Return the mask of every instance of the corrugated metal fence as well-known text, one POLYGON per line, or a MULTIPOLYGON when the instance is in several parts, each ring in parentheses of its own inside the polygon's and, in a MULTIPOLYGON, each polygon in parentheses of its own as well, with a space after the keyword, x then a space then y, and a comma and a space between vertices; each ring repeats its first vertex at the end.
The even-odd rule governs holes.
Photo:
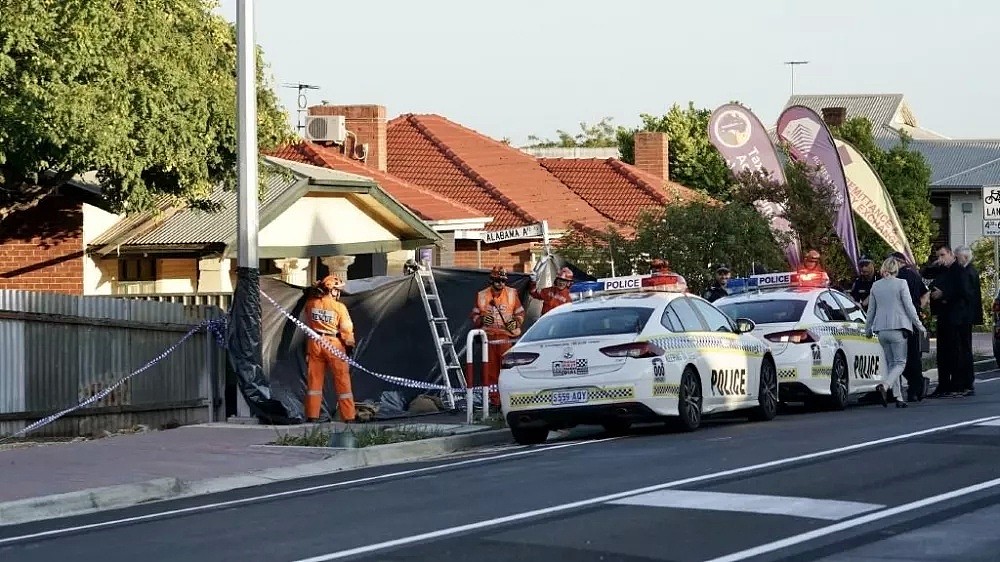
MULTIPOLYGON (((224 312, 216 306, 174 304, 107 297, 82 297, 30 291, 0 290, 0 435, 12 433, 41 418, 74 405, 98 393, 153 360, 203 321, 224 316, 224 312)), ((29 435, 85 435, 127 428, 139 423, 155 426, 209 421, 209 396, 220 396, 220 380, 224 379, 225 353, 209 332, 203 330, 193 335, 172 353, 99 401, 33 432, 29 435)))

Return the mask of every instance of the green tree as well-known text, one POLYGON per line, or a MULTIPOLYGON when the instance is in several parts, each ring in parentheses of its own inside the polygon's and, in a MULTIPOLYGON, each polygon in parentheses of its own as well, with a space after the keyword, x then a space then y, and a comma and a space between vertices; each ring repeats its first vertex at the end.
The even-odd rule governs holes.
MULTIPOLYGON (((869 162, 886 187, 916 259, 920 261, 930 254, 933 223, 931 217, 932 205, 929 199, 932 170, 920 153, 910 149, 910 138, 903 132, 900 141, 887 152, 875 142, 870 121, 864 117, 856 117, 846 121, 832 131, 835 136, 853 145, 869 162)), ((860 218, 855 218, 861 252, 871 256, 884 257, 890 250, 887 244, 860 218)))
POLYGON ((675 104, 661 117, 645 114, 640 115, 643 125, 636 129, 620 129, 617 135, 619 150, 623 161, 634 164, 634 134, 639 131, 654 131, 667 133, 669 138, 668 153, 670 179, 687 187, 698 190, 717 199, 728 200, 733 183, 727 164, 716 148, 709 142, 708 125, 713 110, 696 108, 690 101, 686 110, 675 104))
MULTIPOLYGON (((218 184, 234 187, 236 179, 236 44, 234 27, 212 11, 218 3, 206 0, 6 0, 0 18, 0 221, 21 209, 30 208, 76 174, 96 170, 105 198, 119 211, 135 212, 147 208, 158 196, 168 195, 197 207, 209 208, 208 196, 218 184)), ((265 76, 262 55, 258 49, 257 125, 260 148, 265 151, 292 139, 288 120, 265 76)))
POLYGON ((670 261, 672 269, 684 275, 691 290, 701 292, 712 280, 711 268, 714 264, 725 263, 739 272, 748 273, 753 263, 770 268, 779 268, 784 259, 766 219, 755 209, 742 203, 721 204, 711 200, 696 200, 647 211, 639 219, 634 235, 627 236, 614 228, 602 233, 574 231, 559 241, 559 251, 565 258, 598 277, 611 276, 613 262, 615 275, 629 275, 635 273, 648 273, 651 259, 662 256, 670 261))
POLYGON ((972 263, 980 273, 980 283, 983 300, 983 311, 986 331, 990 331, 994 325, 992 310, 993 300, 997 294, 998 288, 995 281, 996 269, 994 258, 994 242, 992 238, 981 238, 970 246, 973 252, 972 263))
POLYGON ((547 148, 560 147, 564 148, 581 147, 587 148, 614 147, 618 145, 617 135, 619 128, 612 124, 613 117, 606 117, 596 124, 590 125, 584 121, 580 123, 581 132, 575 135, 563 130, 557 130, 558 140, 542 139, 535 135, 529 135, 528 140, 533 143, 527 148, 547 148))

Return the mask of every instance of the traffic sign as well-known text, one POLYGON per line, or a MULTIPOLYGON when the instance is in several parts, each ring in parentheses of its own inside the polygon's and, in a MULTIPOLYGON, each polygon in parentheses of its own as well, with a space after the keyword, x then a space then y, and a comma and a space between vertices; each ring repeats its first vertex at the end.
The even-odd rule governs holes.
POLYGON ((983 236, 1000 236, 1000 220, 984 220, 983 231, 983 236))
POLYGON ((983 221, 1000 220, 1000 186, 982 186, 983 216, 983 221))

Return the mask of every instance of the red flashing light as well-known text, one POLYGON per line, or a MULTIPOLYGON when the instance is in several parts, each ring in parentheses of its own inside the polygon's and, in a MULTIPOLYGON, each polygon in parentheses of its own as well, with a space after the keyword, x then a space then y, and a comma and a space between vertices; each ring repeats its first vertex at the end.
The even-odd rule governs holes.
POLYGON ((642 279, 641 284, 641 288, 648 288, 661 291, 670 292, 684 292, 686 289, 686 284, 679 275, 671 274, 656 274, 642 279))
POLYGON ((829 277, 825 271, 807 271, 801 270, 792 274, 791 279, 791 286, 796 287, 827 287, 830 283, 829 277))

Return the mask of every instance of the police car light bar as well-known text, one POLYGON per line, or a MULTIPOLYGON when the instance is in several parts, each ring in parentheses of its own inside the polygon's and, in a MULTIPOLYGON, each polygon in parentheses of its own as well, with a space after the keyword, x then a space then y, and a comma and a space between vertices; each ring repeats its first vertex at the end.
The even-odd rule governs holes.
POLYGON ((681 292, 686 291, 686 284, 682 282, 680 276, 674 275, 647 275, 643 276, 625 276, 599 279, 595 281, 576 282, 570 287, 571 296, 575 299, 579 299, 601 295, 630 293, 644 291, 681 292))
POLYGON ((737 294, 752 291, 758 291, 770 289, 814 287, 825 287, 829 285, 829 278, 825 272, 813 272, 800 271, 796 272, 785 272, 754 275, 746 278, 733 278, 728 281, 726 287, 730 294, 737 294))

